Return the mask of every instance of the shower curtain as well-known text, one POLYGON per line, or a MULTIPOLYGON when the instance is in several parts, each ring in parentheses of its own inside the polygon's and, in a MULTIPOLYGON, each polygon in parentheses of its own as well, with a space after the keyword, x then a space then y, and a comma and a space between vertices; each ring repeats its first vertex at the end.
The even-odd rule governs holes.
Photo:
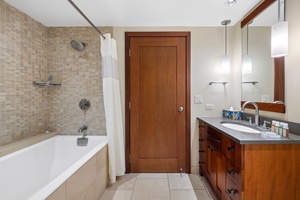
POLYGON ((105 113, 106 121, 106 125, 108 141, 109 167, 109 174, 110 182, 113 183, 116 181, 116 176, 120 176, 124 175, 125 171, 125 164, 124 141, 124 137, 122 121, 121 103, 120 94, 119 82, 117 60, 117 53, 116 42, 109 33, 105 34, 104 35, 106 39, 101 38, 102 69, 103 83, 103 92, 105 113))

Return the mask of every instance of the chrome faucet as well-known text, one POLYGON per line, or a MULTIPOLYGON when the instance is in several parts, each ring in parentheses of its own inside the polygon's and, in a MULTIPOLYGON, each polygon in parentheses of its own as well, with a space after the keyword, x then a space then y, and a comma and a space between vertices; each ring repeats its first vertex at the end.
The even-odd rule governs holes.
POLYGON ((241 112, 244 112, 244 110, 246 106, 246 105, 251 104, 255 107, 255 125, 258 126, 259 126, 259 111, 258 106, 255 102, 251 101, 247 101, 242 105, 241 112))
POLYGON ((83 125, 83 126, 79 128, 78 133, 83 133, 83 137, 85 137, 87 134, 83 132, 83 131, 88 129, 87 125, 83 125))

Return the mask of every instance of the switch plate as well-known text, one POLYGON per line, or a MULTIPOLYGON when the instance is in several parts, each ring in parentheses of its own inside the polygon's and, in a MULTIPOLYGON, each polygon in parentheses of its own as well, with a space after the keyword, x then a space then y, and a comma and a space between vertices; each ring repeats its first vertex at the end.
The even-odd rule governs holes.
POLYGON ((208 110, 213 110, 214 109, 214 105, 212 104, 205 104, 205 109, 208 110))
POLYGON ((202 104, 203 102, 203 95, 195 95, 194 98, 194 103, 197 104, 202 104))

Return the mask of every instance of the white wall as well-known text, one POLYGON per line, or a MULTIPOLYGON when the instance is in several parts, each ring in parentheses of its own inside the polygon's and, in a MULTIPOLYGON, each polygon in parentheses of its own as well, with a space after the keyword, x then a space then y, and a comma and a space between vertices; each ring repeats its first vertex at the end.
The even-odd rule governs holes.
POLYGON ((285 84, 286 98, 286 114, 285 118, 290 121, 296 122, 300 123, 300 92, 299 88, 300 82, 300 40, 299 35, 300 37, 300 20, 299 22, 300 16, 300 1, 296 0, 287 0, 286 3, 287 6, 286 11, 286 19, 289 24, 289 50, 288 54, 285 59, 285 78, 286 86, 285 84))
MULTIPOLYGON (((120 76, 121 93, 123 114, 124 113, 125 89, 125 32, 144 31, 191 31, 191 113, 191 148, 192 154, 191 158, 192 172, 197 173, 198 167, 198 137, 197 116, 221 116, 222 108, 228 108, 231 106, 235 106, 235 108, 239 108, 240 94, 240 88, 232 82, 233 78, 232 73, 225 75, 220 73, 221 63, 221 57, 224 53, 224 27, 175 27, 170 28, 164 27, 114 27, 113 31, 114 37, 118 43, 118 60, 120 76), (203 95, 204 99, 203 104, 194 104, 193 101, 195 94, 203 95), (228 81, 228 85, 224 86, 222 84, 210 85, 208 84, 212 81, 228 81), (205 104, 214 104, 214 110, 205 110, 205 104), (235 98, 235 104, 232 103, 235 98)), ((230 56, 233 52, 233 41, 233 30, 230 26, 228 29, 228 53, 230 56)), ((236 78, 238 78, 240 83, 240 72, 235 70, 236 78)), ((239 41, 240 39, 240 31, 236 34, 239 41)), ((240 48, 240 43, 238 43, 237 48, 240 48)), ((242 52, 239 49, 238 52, 242 52)))

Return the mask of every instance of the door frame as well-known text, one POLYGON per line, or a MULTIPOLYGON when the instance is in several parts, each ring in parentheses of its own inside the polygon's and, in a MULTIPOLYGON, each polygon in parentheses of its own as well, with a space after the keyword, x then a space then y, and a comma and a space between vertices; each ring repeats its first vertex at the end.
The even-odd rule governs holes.
POLYGON ((191 54, 190 50, 191 46, 191 32, 125 32, 125 159, 126 173, 131 173, 130 162, 130 107, 129 103, 130 99, 130 38, 133 37, 185 37, 186 41, 186 153, 186 159, 185 163, 186 173, 191 173, 191 150, 190 145, 191 141, 190 130, 190 110, 191 106, 190 99, 190 60, 191 54))

